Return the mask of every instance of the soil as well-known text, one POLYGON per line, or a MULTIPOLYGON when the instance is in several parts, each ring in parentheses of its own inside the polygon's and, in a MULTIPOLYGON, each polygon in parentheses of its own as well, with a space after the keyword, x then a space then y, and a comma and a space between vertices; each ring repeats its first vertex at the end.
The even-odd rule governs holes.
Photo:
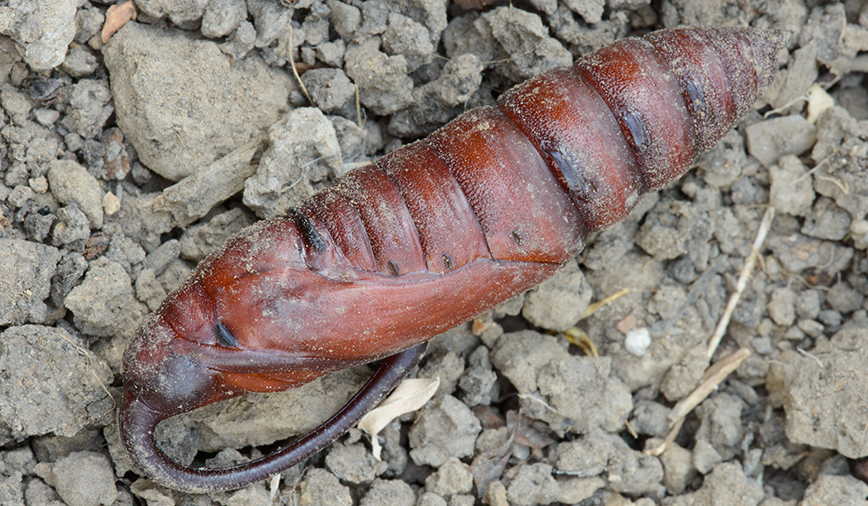
MULTIPOLYGON (((436 0, 273 0, 137 0, 136 15, 104 44, 102 26, 118 14, 103 0, 10 1, 0 8, 0 505, 267 505, 639 505, 643 506, 868 504, 868 486, 854 476, 850 466, 868 454, 868 84, 868 7, 858 2, 819 4, 802 0, 685 2, 533 0, 464 6, 436 0), (791 31, 778 77, 752 111, 682 179, 648 196, 626 220, 591 236, 584 251, 550 281, 435 339, 413 377, 440 379, 440 387, 424 408, 395 420, 379 436, 383 460, 373 457, 370 436, 355 428, 332 445, 274 480, 233 491, 194 496, 162 488, 136 472, 118 438, 115 412, 122 384, 121 358, 138 325, 212 250, 256 220, 279 216, 351 169, 428 134, 471 107, 487 105, 513 85, 554 66, 565 65, 615 40, 681 24, 744 26, 791 31), (708 358, 709 343, 750 256, 756 260, 722 340, 708 358), (732 371, 721 373, 673 432, 670 416, 713 371, 729 363, 732 371), (762 243, 753 244, 770 206, 776 211, 762 243)), ((247 395, 165 421, 156 432, 162 449, 179 462, 219 467, 261 456, 295 434, 306 433, 336 410, 364 383, 369 367, 333 374, 291 392, 247 395)))

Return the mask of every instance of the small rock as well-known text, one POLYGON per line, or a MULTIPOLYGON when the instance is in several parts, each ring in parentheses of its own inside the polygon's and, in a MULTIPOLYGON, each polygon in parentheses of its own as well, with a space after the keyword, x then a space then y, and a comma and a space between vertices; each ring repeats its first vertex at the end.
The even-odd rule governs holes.
POLYGON ((248 13, 253 17, 253 23, 257 31, 256 47, 266 48, 279 39, 287 36, 287 27, 290 26, 295 9, 307 9, 312 2, 308 0, 300 0, 293 4, 294 9, 280 3, 275 2, 247 0, 248 13))
POLYGON ((510 504, 516 506, 530 506, 550 504, 558 500, 559 496, 558 484, 552 475, 553 467, 547 464, 540 463, 529 465, 522 465, 508 487, 507 496, 510 504))
POLYGON ((152 269, 143 269, 139 274, 135 282, 135 289, 137 299, 147 304, 149 311, 156 311, 165 298, 167 293, 157 279, 152 269))
POLYGON ((655 401, 641 400, 635 403, 633 411, 633 417, 631 422, 637 433, 653 436, 664 436, 670 431, 668 416, 671 409, 655 401))
POLYGON ((666 399, 672 402, 676 402, 689 394, 696 386, 708 367, 709 361, 703 347, 694 347, 688 351, 679 363, 672 366, 665 375, 660 385, 660 391, 666 399))
POLYGON ((412 488, 408 484, 403 481, 397 480, 389 480, 375 479, 365 495, 360 502, 360 506, 416 506, 416 496, 412 488))
POLYGON ((112 216, 117 213, 120 209, 121 204, 119 199, 110 191, 106 192, 102 200, 102 203, 104 214, 108 216, 112 216))
POLYGON ((591 25, 597 24, 602 20, 602 16, 606 2, 602 0, 583 1, 569 0, 565 3, 568 8, 583 18, 585 22, 591 25))
POLYGON ((44 194, 48 189, 48 184, 47 179, 43 176, 38 176, 40 177, 28 179, 28 183, 32 190, 33 189, 36 194, 44 194))
POLYGON ((536 326, 555 331, 564 331, 575 325, 584 316, 593 295, 593 290, 587 283, 583 274, 574 260, 566 264, 557 274, 526 294, 522 315, 536 326))
POLYGON ((800 155, 812 147, 817 141, 817 127, 809 123, 802 115, 797 114, 759 122, 749 126, 745 132, 748 152, 758 160, 766 167, 773 166, 783 155, 800 155))
POLYGON ((815 483, 810 484, 805 492, 804 498, 799 504, 803 506, 852 505, 863 505, 868 504, 866 500, 868 496, 868 485, 851 476, 820 475, 815 483))
POLYGON ((75 24, 77 28, 77 32, 75 37, 75 41, 81 44, 85 44, 101 30, 105 22, 105 17, 99 9, 94 7, 83 7, 76 12, 75 19, 75 24))
POLYGON ((491 362, 519 391, 525 393, 537 391, 537 377, 539 369, 552 360, 569 357, 567 350, 554 337, 527 330, 503 335, 498 339, 490 356, 491 362))
POLYGON ((103 454, 90 451, 85 452, 74 452, 67 456, 59 459, 51 466, 50 472, 40 473, 48 482, 52 484, 63 501, 70 506, 87 506, 102 505, 111 506, 119 494, 115 485, 115 477, 108 458, 103 454))
POLYGON ((811 239, 795 232, 791 235, 771 237, 767 240, 767 247, 774 252, 775 257, 788 272, 799 272, 814 267, 822 267, 823 271, 832 277, 846 268, 853 256, 853 249, 834 242, 811 239))
POLYGON ((838 206, 830 199, 821 196, 815 203, 806 214, 804 224, 801 230, 802 234, 820 239, 842 241, 847 234, 851 232, 851 218, 848 212, 838 206))
POLYGON ((334 68, 342 68, 346 45, 342 39, 337 39, 336 41, 330 42, 326 42, 317 46, 316 51, 316 58, 328 66, 334 68))
POLYGON ((652 343, 650 334, 647 328, 641 327, 643 328, 633 329, 626 333, 624 345, 626 350, 637 357, 642 358, 652 343))
POLYGON ((75 35, 75 15, 80 2, 76 0, 58 0, 47 3, 36 0, 14 0, 0 7, 0 26, 4 27, 3 34, 11 37, 16 41, 24 59, 32 69, 39 71, 51 69, 61 64, 69 46, 75 35))
POLYGON ((868 444, 862 436, 864 429, 864 418, 857 407, 868 404, 868 381, 861 372, 868 364, 868 329, 849 329, 838 332, 827 342, 819 341, 809 357, 791 352, 783 353, 779 360, 772 363, 766 384, 774 405, 783 406, 786 413, 786 435, 792 442, 833 449, 850 458, 857 458, 868 454, 868 444))
POLYGON ((259 483, 236 491, 226 491, 217 495, 216 499, 221 506, 272 506, 274 502, 269 491, 266 489, 264 481, 259 483))
POLYGON ((202 18, 206 7, 209 2, 199 0, 195 1, 159 0, 142 0, 137 2, 137 6, 146 14, 158 18, 169 18, 174 25, 188 25, 202 18))
MULTIPOLYGON (((87 262, 81 253, 70 251, 64 255, 59 263, 55 274, 52 278, 51 297, 52 303, 57 307, 62 307, 65 298, 84 273, 88 266, 87 262)), ((87 229, 86 220, 82 213, 81 218, 84 223, 83 227, 87 229)))
POLYGON ((175 506, 175 502, 172 496, 172 492, 160 486, 148 479, 143 478, 134 482, 130 487, 130 491, 136 496, 145 500, 149 506, 175 506))
POLYGON ((332 24, 337 34, 342 38, 344 42, 350 42, 354 33, 359 28, 361 21, 361 12, 357 7, 335 0, 327 0, 327 6, 332 12, 332 24))
POLYGON ((406 59, 408 72, 412 72, 431 61, 435 48, 428 30, 421 24, 406 16, 396 13, 390 13, 388 19, 388 26, 382 37, 382 45, 385 53, 391 55, 401 55, 406 59))
POLYGON ((221 51, 235 60, 241 60, 255 47, 256 33, 253 24, 245 20, 241 22, 236 30, 228 40, 218 46, 221 51))
POLYGON ((431 492, 435 493, 447 499, 453 495, 470 493, 473 486, 473 476, 470 471, 470 467, 457 459, 453 457, 446 462, 435 472, 427 477, 425 481, 425 490, 431 492))
POLYGON ((81 79, 73 86, 67 113, 62 123, 66 128, 77 133, 86 139, 92 139, 102 131, 103 126, 114 111, 112 103, 112 94, 109 88, 109 84, 106 79, 81 79))
MULTIPOLYGON (((37 505, 58 506, 51 501, 61 501, 54 489, 47 484, 40 478, 36 477, 31 480, 27 485, 25 493, 28 505, 37 505)), ((0 491, 0 503, 13 505, 22 504, 26 504, 23 502, 14 502, 3 497, 0 491)))
POLYGON ((804 318, 800 318, 797 322, 797 327, 801 330, 807 335, 813 338, 815 338, 823 334, 825 330, 825 326, 821 323, 813 319, 804 318))
POLYGON ((11 476, 0 475, 0 503, 12 506, 25 506, 24 499, 22 479, 22 473, 11 473, 11 476))
POLYGON ((601 475, 608 480, 608 488, 615 491, 632 495, 656 494, 662 491, 663 468, 659 460, 638 451, 633 450, 619 437, 597 429, 578 440, 559 444, 557 448, 556 468, 562 473, 585 478, 601 475))
POLYGON ((91 264, 84 281, 70 292, 65 301, 65 306, 73 312, 76 325, 85 333, 95 336, 132 336, 142 319, 148 311, 146 307, 135 299, 132 283, 129 276, 120 263, 101 259, 91 264))
POLYGON ((49 126, 53 124, 58 120, 60 116, 59 112, 53 109, 43 108, 39 108, 33 111, 34 116, 38 122, 44 126, 49 126))
POLYGON ((123 231, 117 231, 112 234, 107 250, 104 255, 106 260, 119 263, 128 273, 132 274, 138 271, 146 256, 145 250, 135 241, 131 238, 126 236, 123 231))
POLYGON ((806 290, 800 293, 797 299, 796 306, 796 312, 799 317, 808 318, 816 318, 819 314, 821 308, 820 291, 818 290, 812 289, 810 290, 806 290))
MULTIPOLYGON (((497 380, 497 375, 491 368, 490 362, 487 367, 479 366, 474 366, 466 368, 459 379, 458 386, 462 392, 461 399, 464 403, 471 407, 479 405, 489 405, 492 401, 492 388, 495 387, 497 380)), ((488 350, 484 346, 479 348, 488 350)))
POLYGON ((428 492, 424 492, 419 498, 415 506, 447 506, 448 504, 446 500, 440 496, 434 493, 428 492))
MULTIPOLYGON (((395 5, 400 14, 404 15, 425 26, 425 27, 431 35, 432 42, 436 45, 447 25, 447 17, 446 6, 443 2, 436 0, 410 0, 395 5)), ((388 7, 384 5, 384 10, 388 11, 388 7)))
POLYGON ((504 485, 501 481, 494 481, 490 483, 483 499, 484 503, 493 506, 509 506, 506 487, 504 485))
POLYGON ((608 431, 620 431, 633 407, 630 391, 618 378, 611 375, 611 357, 590 357, 570 356, 569 358, 552 360, 540 369, 538 375, 538 395, 542 395, 546 402, 540 404, 539 399, 521 398, 522 407, 527 416, 547 422, 552 429, 559 432, 566 431, 577 433, 587 433, 598 427, 608 431))
POLYGON ((310 182, 317 182, 340 175, 343 167, 340 150, 333 124, 316 108, 304 108, 295 110, 283 120, 274 124, 269 130, 270 147, 262 156, 256 174, 245 181, 243 202, 262 218, 267 219, 283 215, 291 208, 298 206, 314 193, 310 182))
POLYGON ((99 62, 96 56, 88 49, 84 46, 78 45, 74 45, 69 51, 61 65, 61 69, 75 78, 79 78, 89 76, 95 73, 99 67, 99 62))
POLYGON ((711 471, 724 460, 711 443, 704 439, 698 439, 695 444, 692 455, 692 463, 695 469, 705 475, 711 471))
POLYGON ((474 54, 463 54, 450 59, 443 68, 438 78, 413 90, 413 103, 407 108, 396 113, 389 122, 388 129, 390 133, 399 137, 415 137, 428 135, 467 109, 472 106, 486 105, 484 94, 477 95, 482 79, 483 65, 474 54))
POLYGON ((706 505, 719 504, 721 499, 725 498, 733 506, 757 506, 764 496, 762 486, 754 480, 746 477, 740 465, 736 463, 724 463, 715 467, 714 471, 705 477, 702 487, 697 491, 688 495, 688 501, 672 504, 683 505, 691 504, 696 505, 706 505))
POLYGON ((343 70, 330 68, 315 69, 307 70, 302 77, 303 82, 311 94, 312 99, 317 108, 324 112, 339 110, 355 97, 355 87, 343 70))
POLYGON ((195 262, 199 262, 223 244, 226 240, 254 222, 254 218, 240 207, 216 215, 206 222, 194 225, 186 229, 180 240, 180 254, 183 258, 195 262))
POLYGON ((167 269, 172 262, 179 258, 180 250, 180 244, 178 240, 172 239, 165 242, 145 256, 143 267, 146 269, 152 269, 156 276, 161 276, 167 269))
POLYGON ((22 440, 26 437, 52 433, 64 436, 72 436, 89 424, 107 424, 111 419, 113 402, 103 389, 113 381, 113 374, 104 362, 90 353, 82 354, 83 345, 78 343, 76 338, 59 328, 25 325, 7 328, 0 336, 0 370, 4 371, 4 381, 0 382, 0 398, 5 399, 0 405, 0 445, 22 440))
POLYGON ((731 130, 726 136, 711 149, 707 156, 703 157, 698 161, 698 165, 701 170, 700 174, 705 182, 713 188, 724 188, 733 185, 741 176, 744 170, 750 163, 745 153, 743 136, 737 130, 731 130))
POLYGON ((728 460, 738 453, 744 436, 744 427, 741 422, 742 412, 746 405, 740 398, 728 393, 720 393, 706 399, 695 410, 701 421, 700 426, 696 434, 697 440, 706 440, 711 443, 724 460, 728 460))
MULTIPOLYGON (((697 476, 697 472, 692 462, 691 452, 675 443, 672 443, 668 449, 659 457, 664 470, 663 484, 665 485, 668 493, 673 496, 683 493, 686 489, 697 476)), ((652 439, 651 441, 662 441, 652 439)))
POLYGON ((211 0, 207 5, 203 14, 200 29, 201 33, 206 37, 211 38, 217 38, 224 37, 234 32, 245 19, 247 14, 246 5, 245 0, 211 0))
POLYGON ((701 264, 708 264, 708 241, 714 233, 714 226, 707 214, 692 204, 671 199, 664 199, 657 203, 647 216, 636 237, 636 244, 658 260, 672 260, 686 253, 695 264, 699 264, 700 269, 706 268, 701 264))
POLYGON ((796 318, 795 306, 797 297, 795 293, 788 288, 777 288, 772 293, 769 301, 768 308, 769 314, 771 318, 777 325, 784 326, 790 326, 795 322, 796 318))
POLYGON ((49 309, 43 301, 48 298, 51 286, 50 282, 55 273, 56 267, 61 258, 60 252, 55 248, 37 243, 14 239, 0 239, 0 272, 6 273, 0 279, 0 326, 19 325, 28 322, 43 323, 48 316, 49 309))
POLYGON ((53 244, 56 246, 73 245, 73 243, 79 242, 75 249, 81 250, 84 246, 84 242, 90 235, 90 231, 89 220, 75 203, 57 210, 57 216, 59 221, 55 226, 53 232, 53 244))
POLYGON ((839 107, 831 107, 818 121, 818 139, 811 156, 818 164, 825 159, 829 160, 821 166, 817 166, 814 175, 814 189, 820 194, 834 200, 837 206, 848 211, 853 218, 858 219, 868 216, 868 178, 865 178, 861 161, 865 159, 867 146, 864 140, 868 134, 868 122, 854 120, 847 111, 839 107), (853 160, 861 160, 853 164, 853 160))
POLYGON ((111 83, 118 124, 134 147, 144 164, 171 181, 177 181, 205 167, 247 142, 264 138, 265 129, 285 113, 288 96, 293 87, 289 73, 270 68, 258 57, 245 58, 232 64, 214 42, 189 39, 182 31, 129 22, 119 31, 104 48, 105 63, 112 77, 111 83))
POLYGON ((495 65, 499 72, 513 82, 519 82, 534 76, 550 68, 561 66, 570 66, 573 62, 572 55, 558 40, 550 36, 539 15, 516 9, 505 7, 499 7, 481 15, 473 24, 477 30, 494 38, 501 52, 500 58, 488 58, 480 57, 480 61, 499 60, 495 65))
POLYGON ((299 485, 300 493, 299 506, 316 506, 320 505, 341 506, 352 506, 354 503, 348 487, 341 485, 337 477, 323 469, 313 468, 306 475, 305 479, 299 485))
POLYGON ((104 162, 105 174, 100 176, 107 180, 123 180, 129 173, 131 169, 130 162, 130 157, 124 144, 124 136, 120 129, 116 127, 112 127, 104 132, 101 137, 103 141, 104 151, 104 162))
POLYGON ((446 394, 442 399, 429 402, 420 413, 417 420, 410 429, 409 438, 411 449, 410 456, 417 465, 441 466, 451 457, 463 458, 473 455, 476 438, 481 430, 480 422, 465 405, 453 397, 446 394))
POLYGON ((103 223, 102 192, 98 181, 83 167, 72 160, 54 160, 49 164, 48 179, 53 194, 58 201, 66 205, 75 204, 89 218, 91 229, 100 229, 103 223))
POLYGON ((337 477, 346 482, 356 484, 369 483, 385 471, 387 464, 374 458, 364 445, 359 443, 348 445, 338 443, 331 446, 325 460, 326 467, 337 477))
POLYGON ((441 395, 453 393, 461 375, 464 373, 464 359, 458 356, 455 352, 450 351, 446 353, 431 355, 426 361, 424 365, 419 371, 417 377, 422 378, 435 379, 440 378, 440 384, 437 393, 441 395))
POLYGON ((769 166, 769 179, 771 183, 770 202, 776 209, 794 216, 802 216, 807 213, 816 196, 812 186, 812 178, 807 175, 808 168, 795 156, 787 155, 780 158, 777 165, 769 166))
POLYGON ((350 45, 346 50, 344 57, 347 74, 359 87, 359 95, 361 103, 375 114, 380 115, 389 115, 412 104, 413 80, 407 74, 407 66, 405 58, 401 55, 389 56, 379 50, 380 40, 373 38, 358 45, 350 45))
POLYGON ((861 308, 865 299, 864 295, 850 287, 846 281, 841 281, 833 286, 826 294, 826 302, 832 309, 843 314, 848 314, 861 308))

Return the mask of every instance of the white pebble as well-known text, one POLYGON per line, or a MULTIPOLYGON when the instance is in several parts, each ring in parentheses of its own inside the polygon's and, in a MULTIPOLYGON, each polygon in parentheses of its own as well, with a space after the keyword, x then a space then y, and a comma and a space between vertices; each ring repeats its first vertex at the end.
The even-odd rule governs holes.
POLYGON ((625 342, 625 348, 634 355, 641 358, 646 352, 651 343, 651 339, 650 334, 647 328, 637 328, 627 332, 625 342))
POLYGON ((103 196, 102 203, 105 214, 110 216, 115 214, 119 210, 121 206, 120 201, 113 193, 109 191, 103 196))

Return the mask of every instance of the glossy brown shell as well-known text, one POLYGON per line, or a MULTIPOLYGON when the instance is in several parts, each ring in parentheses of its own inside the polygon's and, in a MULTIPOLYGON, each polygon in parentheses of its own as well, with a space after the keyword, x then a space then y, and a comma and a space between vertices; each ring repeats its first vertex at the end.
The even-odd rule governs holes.
POLYGON ((679 178, 697 156, 711 148, 749 108, 771 81, 777 68, 775 56, 785 37, 780 33, 749 29, 683 28, 655 32, 642 39, 625 39, 585 57, 571 67, 553 69, 502 94, 496 106, 472 110, 430 135, 340 179, 287 217, 261 222, 244 231, 203 262, 184 286, 169 296, 158 312, 148 317, 124 357, 124 401, 120 414, 120 432, 133 461, 153 479, 172 488, 197 492, 239 487, 285 469, 324 446, 345 430, 416 364, 428 339, 543 281, 582 249, 587 234, 623 219, 645 194, 679 178), (375 376, 339 416, 285 450, 244 466, 220 470, 187 469, 168 460, 154 444, 153 427, 161 420, 216 401, 254 391, 275 391, 297 386, 331 371, 388 357, 375 376))

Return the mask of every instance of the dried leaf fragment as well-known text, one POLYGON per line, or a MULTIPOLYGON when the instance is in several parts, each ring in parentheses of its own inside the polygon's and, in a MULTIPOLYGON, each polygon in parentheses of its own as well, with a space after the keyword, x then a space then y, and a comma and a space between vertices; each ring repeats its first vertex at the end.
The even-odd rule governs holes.
POLYGON ((113 35, 129 21, 136 19, 136 10, 133 1, 130 0, 122 4, 111 5, 106 12, 106 20, 101 35, 102 43, 107 43, 113 35))
POLYGON ((379 406, 368 413, 360 420, 358 427, 372 435, 372 453, 376 459, 380 460, 381 448, 378 441, 377 434, 393 420, 406 413, 410 413, 424 406, 435 394, 440 384, 440 379, 408 379, 403 381, 388 398, 381 402, 379 406))
POLYGON ((808 93, 808 114, 807 121, 811 124, 815 124, 822 113, 834 106, 834 98, 826 92, 819 84, 814 83, 808 93))

